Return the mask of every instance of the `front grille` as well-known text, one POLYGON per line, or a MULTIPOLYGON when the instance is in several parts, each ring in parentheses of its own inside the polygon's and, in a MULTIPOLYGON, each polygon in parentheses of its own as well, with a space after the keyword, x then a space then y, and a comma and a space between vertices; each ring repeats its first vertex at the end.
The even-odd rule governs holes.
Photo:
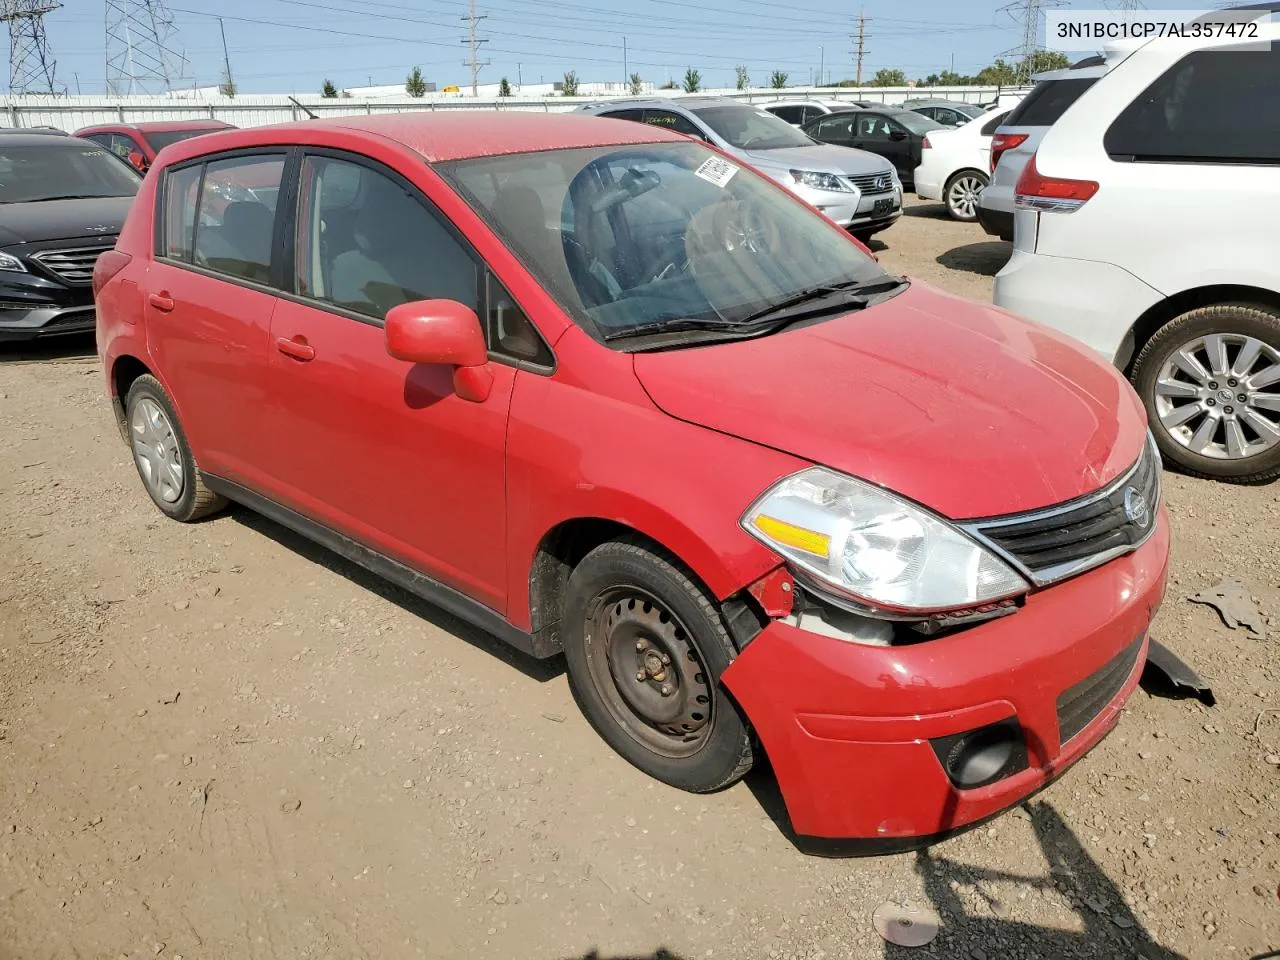
POLYGON ((1095 673, 1062 693, 1056 700, 1060 747, 1065 745, 1085 728, 1117 694, 1131 675, 1143 641, 1141 636, 1111 661, 1095 673))
POLYGON ((893 188, 893 177, 888 171, 883 173, 853 176, 846 176, 845 179, 859 190, 862 194, 866 195, 891 192, 893 188))
POLYGON ((1160 495, 1160 457, 1150 437, 1141 457, 1126 474, 1103 490, 1052 508, 1031 513, 966 523, 964 528, 997 551, 1039 585, 1045 585, 1073 576, 1139 547, 1154 530, 1160 495))
POLYGON ((91 283, 94 266, 101 253, 112 248, 112 243, 93 247, 52 250, 35 254, 31 257, 61 279, 70 284, 83 285, 91 283))

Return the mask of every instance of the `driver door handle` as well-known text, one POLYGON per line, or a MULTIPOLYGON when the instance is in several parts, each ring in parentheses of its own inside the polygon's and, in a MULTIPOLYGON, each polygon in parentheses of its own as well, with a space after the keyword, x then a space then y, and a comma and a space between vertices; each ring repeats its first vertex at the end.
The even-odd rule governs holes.
POLYGON ((149 295, 148 300, 149 304, 157 310, 164 312, 171 312, 175 307, 175 301, 165 292, 160 293, 153 293, 149 295))
POLYGON ((297 336, 293 338, 278 338, 276 342, 277 349, 283 354, 301 362, 309 362, 315 358, 315 349, 307 343, 304 337, 297 336))

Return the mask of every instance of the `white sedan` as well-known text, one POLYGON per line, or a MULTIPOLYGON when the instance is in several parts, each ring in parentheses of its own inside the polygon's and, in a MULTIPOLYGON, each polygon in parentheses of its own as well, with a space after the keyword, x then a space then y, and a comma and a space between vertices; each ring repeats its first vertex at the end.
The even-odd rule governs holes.
POLYGON ((966 223, 977 219, 978 197, 989 180, 990 147, 991 137, 1008 112, 1007 108, 984 114, 954 129, 929 132, 922 145, 921 162, 915 171, 915 189, 919 198, 943 202, 952 218, 966 223))

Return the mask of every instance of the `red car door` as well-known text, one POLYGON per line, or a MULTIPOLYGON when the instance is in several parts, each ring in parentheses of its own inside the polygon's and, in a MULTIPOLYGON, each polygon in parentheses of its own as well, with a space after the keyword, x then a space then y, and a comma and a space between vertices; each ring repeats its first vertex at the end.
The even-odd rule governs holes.
POLYGON ((250 197, 227 205, 219 199, 244 179, 274 179, 277 190, 286 165, 286 154, 275 153, 216 159, 166 170, 162 196, 162 228, 158 247, 144 279, 149 345, 164 374, 196 457, 204 471, 254 486, 263 478, 258 466, 265 439, 262 424, 271 315, 277 301, 271 285, 278 258, 273 256, 275 229, 275 192, 265 202, 250 197))
POLYGON ((418 299, 452 299, 479 310, 483 264, 418 191, 386 168, 353 159, 307 155, 300 168, 294 251, 294 297, 282 297, 271 321, 270 380, 272 438, 266 459, 277 496, 295 510, 473 597, 500 613, 505 610, 505 440, 516 369, 493 363, 495 379, 489 398, 478 404, 455 395, 450 366, 416 365, 393 359, 386 352, 382 319, 392 306, 418 299))

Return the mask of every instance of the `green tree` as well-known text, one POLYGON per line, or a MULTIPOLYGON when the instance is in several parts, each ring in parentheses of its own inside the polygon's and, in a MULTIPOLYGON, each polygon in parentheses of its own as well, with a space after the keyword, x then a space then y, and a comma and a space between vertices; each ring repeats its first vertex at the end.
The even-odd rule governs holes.
POLYGON ((994 63, 980 70, 975 78, 976 85, 997 86, 1012 85, 1018 83, 1018 74, 1016 68, 1001 58, 997 58, 994 63))
POLYGON ((325 79, 323 83, 322 92, 322 98, 336 98, 339 96, 337 88, 331 80, 325 79))
POLYGON ((770 76, 770 86, 774 89, 782 89, 786 87, 789 75, 785 72, 775 69, 770 76))
POLYGON ((675 90, 679 89, 679 85, 673 81, 669 80, 662 85, 660 89, 665 90, 675 90))
POLYGON ((689 66, 686 71, 683 81, 683 89, 685 93, 695 93, 699 91, 701 84, 700 72, 689 66))
POLYGON ((744 65, 735 66, 736 80, 736 90, 747 90, 750 86, 750 74, 748 68, 744 65))
POLYGON ((631 73, 629 79, 629 91, 632 96, 641 95, 643 88, 643 82, 640 73, 631 73))
POLYGON ((877 87, 902 87, 907 86, 908 80, 904 71, 896 68, 881 68, 876 72, 869 85, 877 87))
POLYGON ((406 93, 411 97, 419 98, 424 97, 427 91, 427 84, 422 74, 420 67, 415 65, 406 79, 405 88, 406 93))
POLYGON ((562 91, 562 95, 566 97, 573 97, 578 95, 579 83, 579 79, 575 71, 568 71, 563 76, 562 91))
POLYGON ((504 77, 500 81, 498 96, 501 97, 510 97, 512 93, 508 78, 504 77))
POLYGON ((1064 53, 1060 51, 1038 50, 1033 52, 1019 64, 1019 72, 1023 75, 1027 76, 1046 71, 1068 68, 1071 64, 1070 58, 1064 53))

